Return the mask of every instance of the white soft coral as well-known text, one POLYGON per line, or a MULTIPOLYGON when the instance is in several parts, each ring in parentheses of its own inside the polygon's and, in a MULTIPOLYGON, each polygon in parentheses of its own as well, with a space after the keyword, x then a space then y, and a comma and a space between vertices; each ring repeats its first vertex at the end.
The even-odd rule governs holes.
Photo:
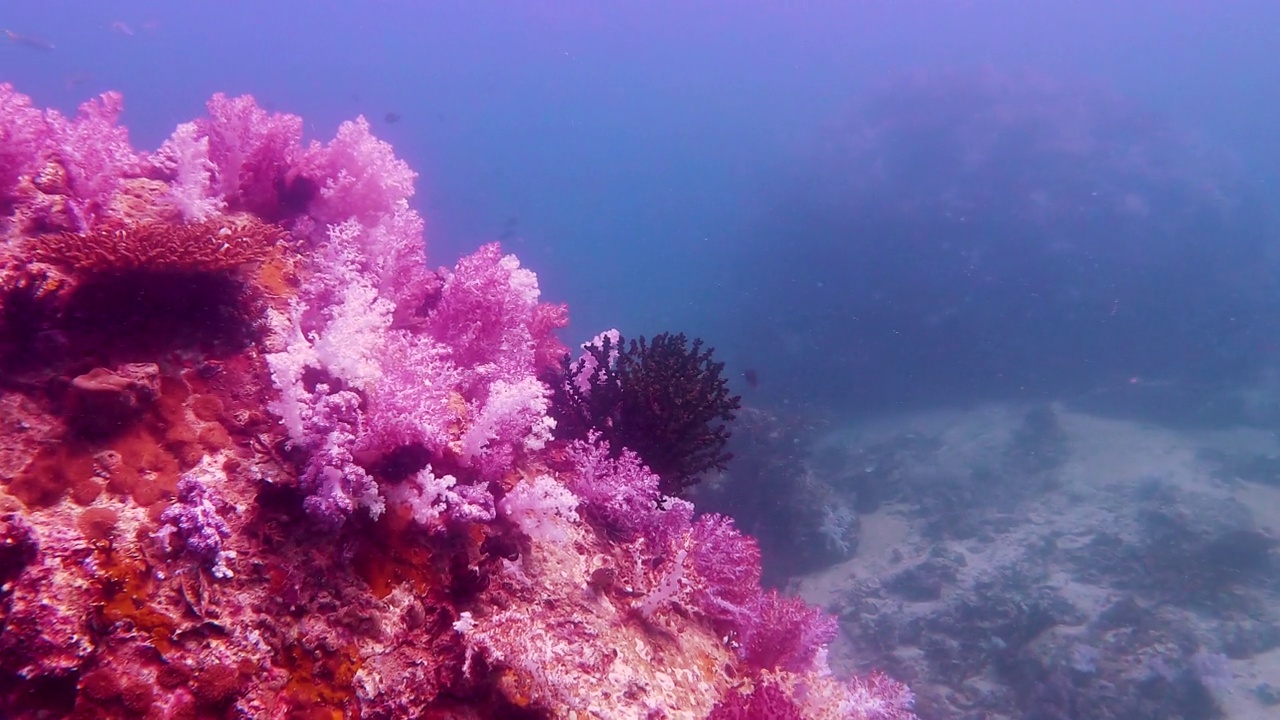
POLYGON ((511 520, 532 540, 546 542, 561 542, 567 538, 566 524, 578 522, 579 517, 576 511, 578 500, 576 496, 559 482, 547 475, 540 475, 532 479, 519 483, 500 501, 498 507, 503 516, 511 520))

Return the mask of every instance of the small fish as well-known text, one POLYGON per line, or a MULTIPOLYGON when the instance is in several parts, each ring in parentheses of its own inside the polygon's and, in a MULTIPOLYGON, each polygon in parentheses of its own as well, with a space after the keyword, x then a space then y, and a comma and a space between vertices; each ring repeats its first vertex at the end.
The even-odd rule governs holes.
POLYGON ((114 21, 111 26, 111 30, 126 36, 134 36, 135 33, 131 26, 123 21, 114 21))
POLYGON ((759 379, 757 371, 749 368, 743 371, 743 378, 752 389, 758 388, 759 384, 759 379))
POLYGON ((40 37, 25 35, 6 29, 4 32, 11 43, 27 46, 37 50, 47 52, 54 50, 55 46, 50 42, 40 37))
POLYGON ((93 79, 92 75, 86 71, 79 71, 67 77, 65 83, 67 90, 78 91, 85 86, 90 83, 93 79))
POLYGON ((499 239, 503 241, 511 240, 517 237, 518 229, 518 218, 509 215, 504 224, 499 239))
POLYGON ((393 112, 387 112, 384 117, 384 121, 389 124, 394 124, 399 122, 402 118, 401 114, 397 112, 391 111, 393 112))

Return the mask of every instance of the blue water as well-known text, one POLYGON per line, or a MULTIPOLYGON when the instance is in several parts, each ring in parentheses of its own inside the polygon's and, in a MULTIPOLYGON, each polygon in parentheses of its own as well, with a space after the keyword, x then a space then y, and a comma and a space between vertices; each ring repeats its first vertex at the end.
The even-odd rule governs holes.
POLYGON ((266 105, 304 116, 314 137, 328 138, 339 121, 363 112, 422 176, 417 201, 429 224, 429 256, 443 265, 484 240, 507 235, 509 247, 540 273, 548 295, 572 304, 575 339, 616 324, 634 335, 678 327, 698 333, 726 349, 741 341, 721 336, 741 292, 724 266, 726 253, 763 222, 763 207, 776 196, 801 147, 886 74, 905 69, 990 66, 1100 81, 1241 154, 1260 183, 1275 179, 1280 147, 1275 130, 1280 112, 1267 89, 1280 86, 1280 65, 1274 62, 1280 8, 1268 2, 1023 2, 938 0, 906 3, 659 2, 603 5, 595 2, 439 3, 394 2, 6 3, 0 26, 54 43, 53 52, 0 43, 0 77, 43 105, 71 110, 84 98, 106 89, 122 90, 135 146, 154 147, 180 122, 198 115, 211 92, 252 93, 266 105), (393 125, 383 120, 391 111, 403 118, 393 125))

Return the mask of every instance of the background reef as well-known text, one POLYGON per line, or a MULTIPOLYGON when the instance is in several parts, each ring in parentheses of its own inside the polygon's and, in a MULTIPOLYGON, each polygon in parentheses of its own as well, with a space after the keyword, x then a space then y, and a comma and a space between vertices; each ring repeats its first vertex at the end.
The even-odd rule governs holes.
POLYGON ((935 69, 896 73, 872 85, 832 119, 774 185, 777 192, 733 251, 731 286, 740 290, 731 348, 769 377, 768 402, 810 403, 838 414, 868 414, 987 400, 1062 398, 1116 386, 1131 377, 1215 389, 1238 388, 1265 376, 1275 362, 1268 343, 1280 331, 1273 192, 1235 154, 1163 115, 1096 83, 988 67, 935 69))
MULTIPOLYGON (((110 92, 83 104, 75 118, 39 109, 8 85, 0 85, 0 263, 0 438, 0 702, 10 717, 319 717, 911 718, 911 691, 878 671, 837 679, 826 663, 836 621, 819 609, 762 587, 759 546, 723 515, 697 513, 692 503, 669 495, 724 459, 725 427, 707 424, 735 409, 708 351, 675 337, 640 346, 641 366, 667 383, 682 376, 695 411, 666 428, 652 408, 643 421, 691 457, 663 477, 623 444, 644 433, 576 438, 557 432, 553 402, 570 382, 579 402, 608 389, 607 382, 579 383, 554 332, 566 323, 565 307, 541 301, 537 277, 494 243, 434 272, 423 263, 423 221, 408 205, 416 176, 360 118, 341 125, 333 141, 303 144, 300 118, 262 110, 250 97, 213 96, 206 117, 179 126, 156 152, 137 153, 117 120, 122 97, 110 92)), ((635 373, 605 347, 590 356, 603 377, 645 397, 635 373)))

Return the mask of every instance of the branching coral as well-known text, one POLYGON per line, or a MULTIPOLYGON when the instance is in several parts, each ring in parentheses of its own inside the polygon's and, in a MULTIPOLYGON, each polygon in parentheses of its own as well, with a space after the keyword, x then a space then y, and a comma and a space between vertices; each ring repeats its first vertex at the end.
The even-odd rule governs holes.
POLYGON ((690 346, 685 335, 658 334, 649 342, 643 337, 628 344, 616 331, 611 331, 584 345, 585 354, 576 360, 564 355, 561 379, 556 383, 555 416, 564 437, 581 438, 593 432, 617 452, 630 448, 662 479, 662 493, 676 497, 700 480, 701 474, 713 469, 723 469, 731 456, 725 449, 729 436, 728 426, 739 407, 741 398, 731 395, 722 374, 723 364, 712 360, 713 349, 702 350, 702 339, 695 339, 690 346))
POLYGON ((226 347, 242 347, 257 333, 266 294, 260 290, 258 269, 268 256, 279 256, 286 233, 282 228, 249 216, 217 216, 201 222, 173 223, 154 220, 107 219, 82 232, 57 232, 22 238, 14 252, 29 260, 26 267, 0 273, 0 338, 12 363, 37 356, 56 365, 93 354, 101 362, 130 360, 157 348, 210 344, 226 347))

